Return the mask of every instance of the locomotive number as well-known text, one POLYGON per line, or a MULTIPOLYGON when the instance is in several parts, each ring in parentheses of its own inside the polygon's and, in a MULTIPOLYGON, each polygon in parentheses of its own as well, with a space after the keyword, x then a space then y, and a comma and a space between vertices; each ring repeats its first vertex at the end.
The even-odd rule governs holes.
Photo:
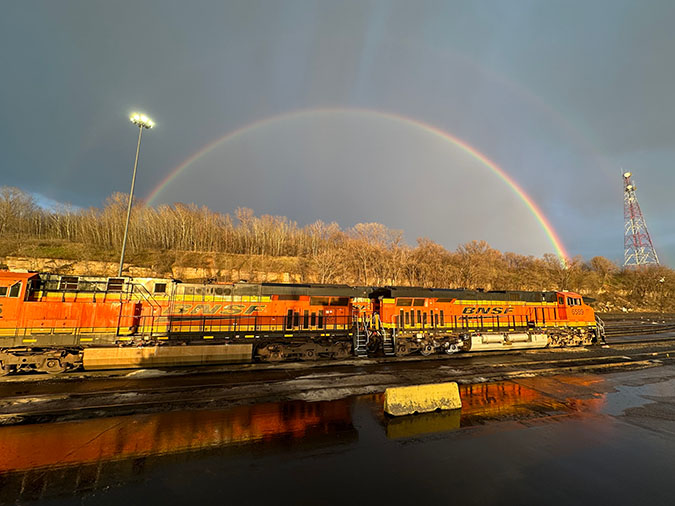
POLYGON ((582 315, 584 314, 584 310, 579 308, 572 308, 572 315, 582 315))

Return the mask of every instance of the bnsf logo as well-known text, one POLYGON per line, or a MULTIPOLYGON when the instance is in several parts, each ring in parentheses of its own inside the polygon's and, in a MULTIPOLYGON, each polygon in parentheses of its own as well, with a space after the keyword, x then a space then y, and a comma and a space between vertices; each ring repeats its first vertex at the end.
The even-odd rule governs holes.
POLYGON ((179 314, 194 314, 213 315, 217 314, 226 315, 238 315, 242 314, 247 315, 265 310, 266 305, 252 305, 248 306, 241 304, 232 304, 228 305, 214 304, 200 304, 196 305, 179 305, 175 307, 174 311, 179 314))
POLYGON ((474 314, 479 315, 483 314, 488 315, 505 315, 513 312, 513 307, 465 307, 462 312, 462 314, 474 314))

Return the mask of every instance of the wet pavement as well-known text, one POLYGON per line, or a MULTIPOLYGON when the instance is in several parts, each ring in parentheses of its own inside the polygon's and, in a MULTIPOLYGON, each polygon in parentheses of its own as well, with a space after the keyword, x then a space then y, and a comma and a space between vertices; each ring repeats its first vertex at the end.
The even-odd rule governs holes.
POLYGON ((603 373, 671 366, 675 366, 675 341, 669 340, 562 349, 527 350, 520 352, 467 353, 426 357, 407 357, 403 359, 354 359, 337 362, 304 362, 280 364, 274 367, 264 364, 164 370, 156 369, 125 371, 108 371, 103 374, 90 375, 86 371, 53 376, 42 374, 18 374, 0 379, 0 425, 71 421, 81 419, 202 409, 207 410, 223 409, 237 406, 298 400, 309 401, 326 401, 361 395, 382 393, 387 387, 453 381, 464 385, 553 375, 603 373))
POLYGON ((528 377, 505 381, 461 385, 462 410, 389 419, 382 411, 382 394, 355 396, 333 401, 308 402, 300 400, 212 409, 97 418, 67 422, 0 427, 0 503, 5 504, 131 504, 209 504, 213 502, 243 504, 341 504, 354 503, 427 504, 433 501, 463 504, 673 504, 671 484, 675 468, 675 365, 626 372, 528 377))

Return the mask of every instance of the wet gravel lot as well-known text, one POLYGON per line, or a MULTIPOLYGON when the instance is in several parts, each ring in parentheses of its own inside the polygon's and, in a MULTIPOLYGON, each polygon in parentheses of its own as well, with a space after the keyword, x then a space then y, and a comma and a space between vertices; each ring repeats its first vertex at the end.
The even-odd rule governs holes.
POLYGON ((260 364, 162 370, 156 369, 66 373, 55 377, 42 374, 20 374, 3 378, 0 382, 0 425, 53 422, 134 414, 221 408, 295 400, 313 401, 334 400, 358 395, 382 393, 387 387, 448 381, 469 384, 557 374, 578 374, 640 369, 675 365, 675 340, 668 339, 634 343, 616 343, 611 346, 581 348, 457 354, 399 359, 354 359, 337 362, 306 362, 272 365, 260 364))

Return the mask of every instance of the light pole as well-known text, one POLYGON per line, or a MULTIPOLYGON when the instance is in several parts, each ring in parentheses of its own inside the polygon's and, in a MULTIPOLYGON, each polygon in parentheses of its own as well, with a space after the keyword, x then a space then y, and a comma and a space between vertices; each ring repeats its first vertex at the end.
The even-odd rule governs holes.
POLYGON ((139 134, 133 172, 130 195, 128 205, 126 221, 119 266, 118 277, 122 277, 123 266, 131 211, 134 191, 137 168, 140 148, 141 138, 143 129, 149 129, 154 126, 154 122, 147 116, 145 114, 133 113, 130 117, 130 121, 139 127, 139 134))

